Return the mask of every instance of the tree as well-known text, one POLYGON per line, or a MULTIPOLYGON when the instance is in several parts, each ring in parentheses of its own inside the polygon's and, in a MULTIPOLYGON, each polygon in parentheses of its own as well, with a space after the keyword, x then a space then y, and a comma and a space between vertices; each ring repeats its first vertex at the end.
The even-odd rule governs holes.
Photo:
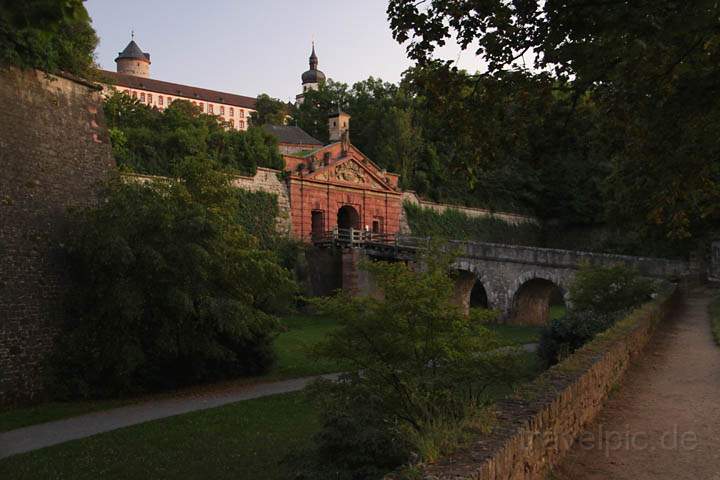
POLYGON ((280 100, 273 98, 266 94, 262 94, 257 97, 255 109, 251 115, 251 125, 260 126, 267 124, 276 125, 282 125, 286 124, 287 117, 290 115, 291 105, 285 103, 280 100))
POLYGON ((68 322, 53 364, 57 390, 68 396, 96 396, 165 388, 217 378, 254 374, 265 371, 273 362, 272 340, 278 324, 272 313, 280 311, 292 301, 295 285, 274 254, 259 247, 258 242, 237 223, 238 201, 228 177, 206 157, 200 155, 183 160, 178 166, 179 180, 164 180, 147 183, 115 181, 110 184, 98 206, 78 213, 74 219, 67 248, 74 289, 68 304, 68 322))
POLYGON ((433 51, 455 34, 462 48, 473 48, 488 63, 489 75, 511 68, 527 70, 526 55, 533 58, 531 64, 536 70, 550 73, 566 93, 570 113, 574 115, 583 99, 589 97, 605 121, 598 121, 595 137, 609 139, 603 150, 612 162, 612 171, 605 186, 607 220, 625 228, 640 230, 646 239, 669 241, 687 252, 691 242, 706 238, 718 231, 720 179, 717 162, 717 144, 711 132, 716 131, 720 108, 718 97, 720 47, 720 4, 712 0, 685 1, 669 0, 634 2, 620 1, 589 2, 581 0, 563 1, 527 1, 491 0, 480 4, 471 0, 415 2, 408 0, 390 0, 388 13, 395 38, 400 42, 408 42, 408 54, 422 65, 431 64, 433 51))
POLYGON ((283 165, 276 138, 265 132, 259 127, 251 126, 246 132, 234 130, 215 116, 202 114, 199 109, 187 101, 177 100, 162 111, 145 105, 123 93, 115 92, 106 99, 105 108, 115 158, 119 166, 143 173, 159 175, 174 175, 178 164, 187 157, 202 155, 229 171, 244 174, 254 174, 257 166, 282 169, 283 165))
POLYGON ((521 374, 516 367, 521 360, 513 349, 500 349, 496 337, 488 330, 464 317, 453 301, 453 280, 448 273, 448 258, 444 255, 427 256, 424 272, 414 272, 402 263, 375 262, 366 265, 383 298, 338 296, 313 302, 323 312, 340 320, 342 327, 333 333, 317 350, 317 355, 343 364, 346 371, 337 382, 319 382, 313 389, 321 404, 323 428, 318 436, 314 470, 307 478, 324 478, 323 473, 332 473, 326 478, 375 478, 409 459, 410 452, 416 452, 425 460, 432 460, 432 456, 450 445, 440 445, 437 439, 442 437, 449 443, 454 442, 466 421, 478 423, 484 400, 484 391, 489 385, 506 382, 511 385, 521 374), (442 428, 449 428, 445 435, 432 435, 442 428))
POLYGON ((292 115, 295 124, 304 130, 312 136, 325 143, 329 141, 328 121, 327 120, 330 113, 344 106, 348 88, 346 84, 328 80, 320 83, 317 90, 308 90, 304 95, 304 99, 302 103, 295 106, 292 115))
POLYGON ((63 71, 83 76, 91 74, 94 51, 98 40, 82 0, 27 0, 23 1, 4 0, 0 2, 0 65, 15 65, 25 68, 37 68, 51 72, 63 71))

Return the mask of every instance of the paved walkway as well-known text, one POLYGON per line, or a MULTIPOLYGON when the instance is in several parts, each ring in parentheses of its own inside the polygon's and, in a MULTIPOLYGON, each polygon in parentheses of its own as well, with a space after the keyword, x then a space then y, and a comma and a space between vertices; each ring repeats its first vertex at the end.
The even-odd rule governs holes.
POLYGON ((707 308, 713 292, 701 288, 691 292, 685 306, 667 322, 661 326, 645 354, 628 372, 619 390, 613 395, 593 426, 577 441, 570 453, 551 478, 558 480, 685 480, 720 480, 720 349, 712 340, 707 312, 707 308))
POLYGON ((30 451, 81 438, 133 425, 163 418, 216 407, 235 402, 302 390, 309 383, 318 378, 337 378, 337 374, 307 377, 269 383, 240 386, 221 391, 203 395, 192 395, 166 399, 153 400, 143 403, 83 415, 0 433, 0 458, 30 451))

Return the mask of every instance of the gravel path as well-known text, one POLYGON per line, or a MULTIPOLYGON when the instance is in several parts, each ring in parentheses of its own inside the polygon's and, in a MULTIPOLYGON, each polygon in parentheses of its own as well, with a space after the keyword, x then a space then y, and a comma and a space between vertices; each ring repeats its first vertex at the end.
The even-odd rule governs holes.
POLYGON ((567 458, 550 477, 555 480, 650 480, 720 480, 720 348, 712 341, 707 308, 714 292, 702 288, 690 292, 685 305, 667 322, 660 326, 655 338, 642 358, 629 371, 618 391, 614 393, 598 419, 576 443, 567 458))
POLYGON ((242 386, 202 395, 193 395, 152 401, 83 415, 0 433, 0 458, 34 450, 69 441, 145 422, 195 411, 216 407, 235 402, 302 390, 309 383, 318 378, 337 378, 337 374, 307 377, 269 383, 242 386))

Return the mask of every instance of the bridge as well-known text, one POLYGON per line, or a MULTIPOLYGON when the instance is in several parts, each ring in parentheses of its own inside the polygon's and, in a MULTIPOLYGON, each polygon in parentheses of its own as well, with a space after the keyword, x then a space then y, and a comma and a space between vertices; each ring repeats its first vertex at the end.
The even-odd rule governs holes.
MULTIPOLYGON (((581 265, 611 266, 621 264, 635 269, 644 276, 675 281, 690 274, 690 264, 682 260, 631 256, 469 241, 451 240, 443 243, 443 248, 456 254, 453 267, 456 271, 455 292, 457 303, 467 312, 470 307, 497 308, 510 323, 538 325, 545 324, 548 319, 550 304, 566 304, 569 286, 581 265)), ((360 293, 372 291, 371 280, 357 268, 359 260, 364 257, 394 261, 417 262, 420 253, 430 247, 431 239, 404 235, 382 234, 352 229, 338 229, 313 236, 313 243, 320 248, 334 247, 342 252, 342 288, 360 293)))

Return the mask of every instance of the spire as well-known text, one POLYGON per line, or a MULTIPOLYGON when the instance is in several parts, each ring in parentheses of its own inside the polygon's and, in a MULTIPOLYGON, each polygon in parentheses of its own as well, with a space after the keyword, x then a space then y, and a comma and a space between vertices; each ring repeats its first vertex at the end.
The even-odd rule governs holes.
POLYGON ((314 44, 314 40, 312 43, 312 51, 310 56, 309 61, 310 70, 317 70, 318 62, 318 58, 315 52, 314 44))

